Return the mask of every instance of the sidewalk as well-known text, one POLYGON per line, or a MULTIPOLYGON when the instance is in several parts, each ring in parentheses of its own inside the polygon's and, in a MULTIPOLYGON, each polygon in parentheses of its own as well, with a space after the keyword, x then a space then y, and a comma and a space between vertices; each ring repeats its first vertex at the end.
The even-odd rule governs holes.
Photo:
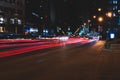
POLYGON ((103 52, 114 53, 120 53, 120 50, 116 49, 103 49, 103 52))
POLYGON ((97 61, 98 65, 97 72, 99 73, 95 73, 100 77, 97 79, 94 80, 120 80, 120 75, 119 77, 120 73, 120 63, 119 65, 120 61, 120 50, 105 49, 103 49, 98 58, 98 63, 97 61))

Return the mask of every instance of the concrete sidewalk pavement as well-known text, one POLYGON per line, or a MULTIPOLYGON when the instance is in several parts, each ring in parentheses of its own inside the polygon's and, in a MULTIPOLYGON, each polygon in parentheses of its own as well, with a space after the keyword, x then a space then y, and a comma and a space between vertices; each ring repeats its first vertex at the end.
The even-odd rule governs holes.
POLYGON ((119 78, 120 72, 120 50, 115 50, 107 49, 103 49, 100 54, 98 58, 98 63, 97 61, 98 65, 97 70, 97 74, 99 78, 94 80, 120 80, 120 76, 119 78))

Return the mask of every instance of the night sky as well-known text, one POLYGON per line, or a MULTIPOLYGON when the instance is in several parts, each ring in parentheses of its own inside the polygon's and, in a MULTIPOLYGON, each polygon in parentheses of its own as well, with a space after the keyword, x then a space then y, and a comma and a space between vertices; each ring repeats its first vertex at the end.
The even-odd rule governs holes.
MULTIPOLYGON (((97 8, 101 7, 101 8, 106 6, 106 4, 108 0, 101 0, 103 1, 99 0, 64 0, 64 2, 68 5, 69 9, 68 7, 69 11, 69 12, 71 15, 75 15, 86 16, 90 16, 93 12, 94 14, 96 9, 97 11, 97 8)), ((56 1, 57 3, 57 0, 56 1)))
POLYGON ((106 3, 106 0, 105 1, 103 0, 104 1, 98 0, 68 0, 66 1, 70 1, 71 5, 70 9, 73 10, 71 11, 77 13, 75 14, 87 15, 92 12, 95 12, 93 10, 97 9, 99 7, 104 7, 106 3))
MULTIPOLYGON (((71 12, 75 11, 77 13, 78 11, 78 15, 80 12, 82 14, 87 13, 93 9, 94 8, 100 7, 105 5, 105 1, 107 0, 101 0, 103 1, 99 0, 64 0, 64 3, 67 3, 69 7, 69 8, 71 11, 71 12)), ((29 7, 29 8, 36 7, 38 4, 39 6, 40 0, 30 0, 32 5, 30 6, 29 7)), ((60 3, 56 3, 60 1, 58 0, 54 0, 55 2, 55 3, 59 4, 60 3)), ((50 0, 48 0, 48 1, 49 1, 50 0)))
POLYGON ((90 7, 92 4, 89 3, 90 0, 85 1, 87 0, 76 0, 72 1, 74 0, 71 1, 71 5, 70 9, 73 14, 80 15, 85 15, 89 13, 90 7))
MULTIPOLYGON (((79 17, 83 16, 81 17, 86 17, 93 16, 90 14, 95 13, 95 9, 97 9, 99 7, 105 7, 107 0, 101 0, 103 1, 99 0, 51 0, 55 2, 54 3, 57 5, 56 12, 56 16, 58 12, 58 15, 62 15, 62 14, 67 16, 70 17, 81 16, 79 17), (59 4, 59 2, 60 2, 62 1, 65 3, 63 4, 64 3, 59 4)), ((31 2, 27 8, 28 13, 29 15, 29 10, 33 10, 31 9, 38 11, 39 10, 40 2, 42 0, 35 0, 37 1, 33 0, 30 0, 31 2)), ((71 19, 73 19, 72 17, 71 19)))
MULTIPOLYGON (((72 21, 72 22, 76 20, 77 22, 77 17, 81 17, 88 18, 93 15, 90 14, 95 13, 95 9, 98 9, 96 8, 101 7, 104 2, 103 0, 101 4, 101 1, 95 0, 65 0, 63 1, 67 4, 64 5, 67 5, 68 12, 67 12, 66 16, 69 15, 68 17, 72 17, 67 19, 71 19, 72 21)), ((63 14, 65 13, 64 11, 63 14)))
MULTIPOLYGON (((75 10, 80 10, 77 12, 81 12, 81 13, 85 11, 86 12, 88 12, 89 9, 103 5, 104 5, 104 2, 106 1, 94 0, 64 0, 64 2, 69 4, 69 7, 72 11, 72 9, 75 10)), ((31 4, 32 7, 36 7, 38 4, 39 6, 40 0, 35 0, 37 1, 33 0, 30 0, 32 5, 31 4)), ((54 0, 55 2, 59 2, 59 0, 54 0)), ((31 6, 29 6, 29 7, 30 7, 31 6)))

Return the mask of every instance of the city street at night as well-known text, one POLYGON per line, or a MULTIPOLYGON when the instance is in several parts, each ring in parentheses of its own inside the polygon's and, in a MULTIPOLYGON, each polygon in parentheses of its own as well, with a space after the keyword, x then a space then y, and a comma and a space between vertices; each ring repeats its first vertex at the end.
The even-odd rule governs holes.
POLYGON ((119 69, 120 65, 119 66, 120 57, 119 59, 120 54, 111 52, 103 49, 104 41, 93 41, 82 45, 80 45, 81 43, 80 42, 76 44, 69 45, 65 45, 58 48, 47 49, 41 52, 40 51, 34 52, 30 55, 18 56, 2 58, 0 60, 0 79, 3 80, 118 80, 120 79, 119 75, 120 73, 119 69))
POLYGON ((70 44, 80 43, 78 44, 80 45, 84 44, 94 41, 98 41, 95 39, 91 39, 91 40, 87 38, 70 38, 68 39, 65 37, 64 36, 62 40, 62 37, 58 39, 52 39, 54 38, 48 39, 43 39, 37 40, 25 39, 21 40, 19 39, 15 40, 17 39, 11 39, 1 40, 0 53, 0 58, 4 58, 5 57, 14 55, 21 54, 34 51, 44 49, 56 47, 63 46, 70 44))
POLYGON ((0 0, 0 80, 120 80, 120 22, 120 0, 0 0))

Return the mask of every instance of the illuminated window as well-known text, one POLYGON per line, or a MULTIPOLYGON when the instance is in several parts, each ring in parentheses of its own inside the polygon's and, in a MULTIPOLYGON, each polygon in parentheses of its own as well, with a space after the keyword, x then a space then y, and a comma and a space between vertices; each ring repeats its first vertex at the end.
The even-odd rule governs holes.
POLYGON ((4 18, 1 17, 0 20, 0 24, 3 24, 4 22, 4 18))
POLYGON ((0 26, 0 32, 3 32, 3 27, 0 26))
POLYGON ((117 4, 119 2, 117 0, 113 0, 113 4, 117 4))
POLYGON ((22 22, 19 18, 18 20, 18 24, 22 24, 22 22))
POLYGON ((41 8, 44 6, 40 5, 40 9, 41 8))
POLYGON ((70 30, 70 27, 67 29, 70 30))
POLYGON ((40 16, 36 13, 34 12, 33 12, 32 11, 32 15, 38 17, 40 16))
POLYGON ((119 8, 117 6, 113 6, 113 10, 117 10, 119 8))
POLYGON ((30 28, 30 32, 38 32, 38 29, 36 28, 30 28))
POLYGON ((48 30, 46 29, 43 30, 44 33, 48 33, 48 30))
POLYGON ((110 36, 111 39, 114 39, 115 38, 115 34, 113 33, 111 33, 110 36))
POLYGON ((114 18, 116 15, 114 12, 113 14, 114 18))
POLYGON ((120 13, 120 10, 118 10, 118 13, 120 13))
POLYGON ((10 21, 11 24, 14 24, 15 23, 14 19, 11 18, 10 21))
POLYGON ((40 19, 42 20, 43 18, 41 15, 40 19))
POLYGON ((118 23, 120 26, 120 18, 119 16, 118 23))

